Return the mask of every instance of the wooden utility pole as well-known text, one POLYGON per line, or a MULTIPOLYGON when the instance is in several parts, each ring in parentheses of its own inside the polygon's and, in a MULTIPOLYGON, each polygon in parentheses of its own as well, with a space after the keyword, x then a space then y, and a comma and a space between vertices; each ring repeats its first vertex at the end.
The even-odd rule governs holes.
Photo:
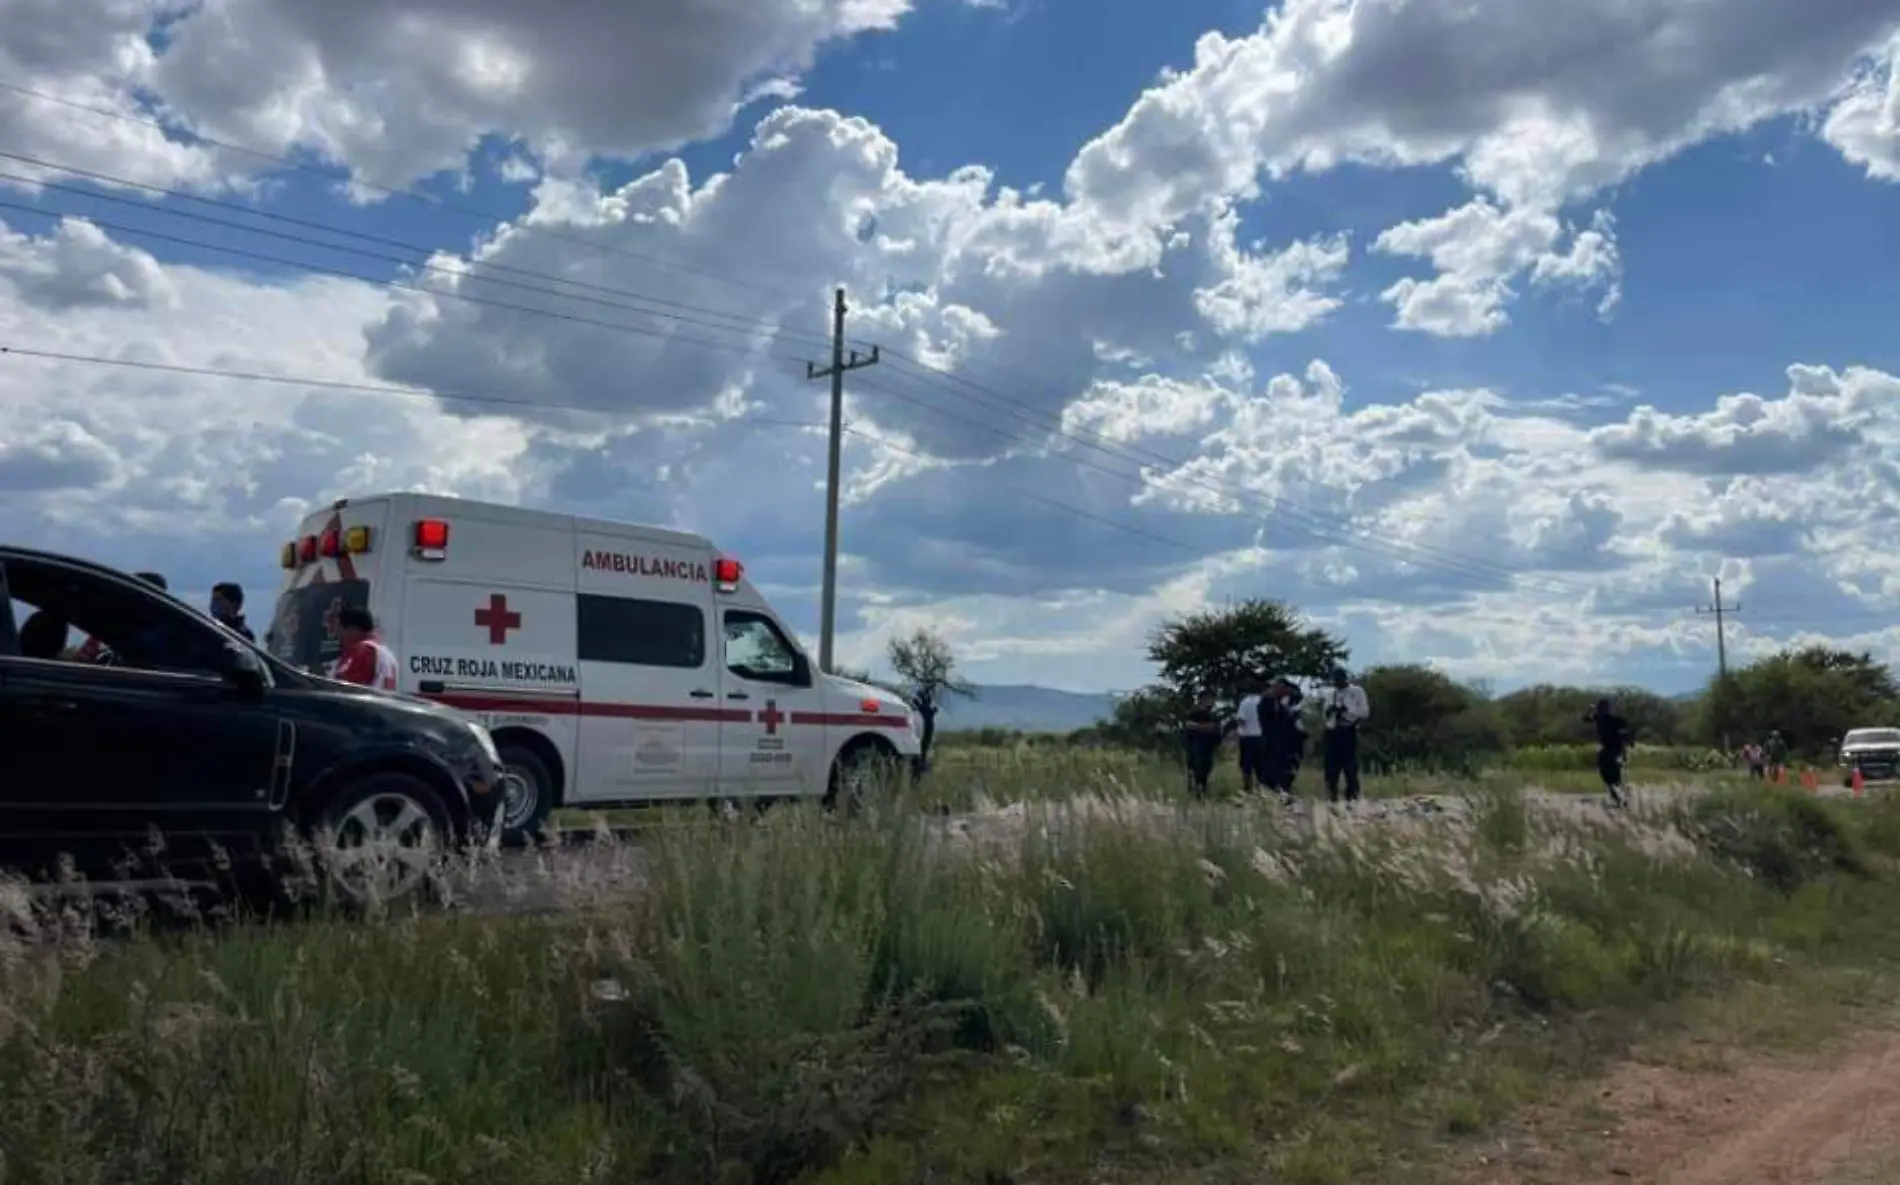
POLYGON ((1715 721, 1725 751, 1730 746, 1727 727, 1728 671, 1725 629, 1727 616, 1741 612, 1741 603, 1726 604, 1723 599, 1722 582, 1717 576, 1713 581, 1713 601, 1709 606, 1697 606, 1696 613, 1712 615, 1715 621, 1718 651, 1718 677, 1714 693, 1714 709, 1715 721))
POLYGON ((849 371, 876 364, 880 360, 878 347, 872 346, 869 356, 861 356, 855 348, 847 354, 844 342, 844 327, 847 308, 844 287, 835 290, 831 365, 822 368, 813 363, 807 363, 807 380, 830 377, 831 395, 829 425, 825 547, 823 572, 819 666, 825 673, 832 673, 835 624, 841 457, 843 418, 844 375, 849 371))

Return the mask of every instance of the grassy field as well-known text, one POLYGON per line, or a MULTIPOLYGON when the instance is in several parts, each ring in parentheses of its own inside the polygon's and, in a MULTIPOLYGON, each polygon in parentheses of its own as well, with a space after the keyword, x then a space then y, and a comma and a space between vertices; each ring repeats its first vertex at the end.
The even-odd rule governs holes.
POLYGON ((938 766, 927 804, 907 801, 846 821, 799 809, 670 828, 648 836, 651 890, 631 904, 551 918, 420 916, 373 925, 322 921, 89 942, 77 921, 58 942, 0 936, 0 1183, 660 1182, 725 1183, 1333 1182, 1400 1169, 1433 1145, 1469 1137, 1693 1002, 1795 978, 1882 974, 1900 948, 1900 803, 1827 803, 1797 794, 1724 786, 1617 815, 1527 801, 1519 778, 1383 782, 1383 793, 1471 792, 1474 811, 1297 827, 1279 810, 1183 805, 1173 770, 1110 754, 1037 769, 1004 755, 938 766), (965 809, 994 825, 948 825, 920 805, 965 809))

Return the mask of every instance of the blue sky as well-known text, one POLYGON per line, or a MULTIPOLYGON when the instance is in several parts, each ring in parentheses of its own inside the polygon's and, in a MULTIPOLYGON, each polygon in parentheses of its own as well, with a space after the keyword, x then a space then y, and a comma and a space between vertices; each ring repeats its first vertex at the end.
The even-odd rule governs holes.
MULTIPOLYGON (((520 399, 521 408, 470 408, 62 363, 10 364, 15 445, 0 450, 0 501, 29 536, 131 567, 170 565, 187 591, 233 574, 267 597, 276 547, 305 504, 403 485, 705 529, 754 563, 796 628, 814 628, 821 439, 785 426, 818 418, 822 390, 799 375, 831 284, 853 290, 853 335, 898 357, 853 379, 843 652, 870 665, 889 634, 927 625, 951 636, 977 678, 1093 689, 1141 681, 1140 640, 1157 619, 1230 596, 1279 595, 1350 636, 1357 661, 1423 660, 1506 687, 1543 677, 1693 687, 1712 664, 1708 626, 1689 611, 1717 573, 1748 602, 1738 654, 1818 639, 1892 655, 1900 632, 1900 565, 1879 542, 1900 456, 1891 311, 1900 297, 1900 134, 1886 100, 1900 4, 1830 6, 1795 26, 1745 5, 1658 1, 1528 25, 1502 0, 1183 1, 1116 14, 1057 0, 882 0, 749 10, 677 0, 625 15, 562 0, 532 23, 496 0, 437 27, 402 21, 404 3, 317 29, 296 0, 192 11, 155 36, 149 13, 75 0, 64 40, 0 34, 0 82, 62 98, 0 101, 0 150, 250 206, 314 225, 251 224, 388 253, 321 228, 431 247, 452 259, 518 224, 476 256, 524 284, 581 282, 587 301, 412 272, 392 296, 395 263, 240 232, 241 212, 94 186, 131 204, 0 182, 9 239, 0 274, 16 291, 0 337, 30 348, 520 399), (675 319, 682 304, 805 336, 770 343, 675 319), (348 178, 436 194, 459 210, 340 192, 348 178), (131 233, 141 228, 314 264, 285 267, 131 233), (165 115, 211 142, 74 109, 165 115), (719 339, 722 351, 660 341, 653 333, 719 339), (963 166, 987 170, 988 190, 957 181, 963 166), (561 311, 566 321, 461 298, 561 311)), ((0 170, 92 185, 14 161, 0 170)))

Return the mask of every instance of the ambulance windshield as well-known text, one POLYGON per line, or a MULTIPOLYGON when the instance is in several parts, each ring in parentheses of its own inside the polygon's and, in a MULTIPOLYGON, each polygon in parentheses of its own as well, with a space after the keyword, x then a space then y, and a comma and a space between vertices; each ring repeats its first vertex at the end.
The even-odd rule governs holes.
POLYGON ((272 623, 265 637, 265 645, 272 655, 301 669, 325 674, 340 654, 340 645, 335 626, 337 614, 346 608, 368 608, 370 587, 366 580, 348 580, 313 584, 287 590, 280 596, 272 623))

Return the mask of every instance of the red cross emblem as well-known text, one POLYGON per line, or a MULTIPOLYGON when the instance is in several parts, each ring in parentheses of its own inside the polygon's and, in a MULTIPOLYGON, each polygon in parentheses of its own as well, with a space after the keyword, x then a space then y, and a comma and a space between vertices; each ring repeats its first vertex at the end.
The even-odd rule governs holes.
POLYGON ((765 725, 767 735, 775 735, 778 724, 785 720, 785 715, 778 710, 775 700, 768 699, 764 710, 757 714, 757 720, 765 725))
POLYGON ((478 608, 474 614, 474 623, 478 626, 488 628, 490 645, 500 645, 506 643, 508 630, 521 628, 522 622, 521 613, 508 610, 506 599, 503 594, 491 594, 486 608, 478 608))

